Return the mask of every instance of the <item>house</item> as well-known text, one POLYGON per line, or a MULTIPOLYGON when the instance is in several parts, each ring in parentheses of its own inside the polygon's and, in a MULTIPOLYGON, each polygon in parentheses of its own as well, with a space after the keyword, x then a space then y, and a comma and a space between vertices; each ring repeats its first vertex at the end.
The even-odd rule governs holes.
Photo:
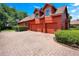
POLYGON ((70 24, 71 28, 75 28, 79 27, 79 19, 75 20, 74 20, 70 22, 70 24))
POLYGON ((69 23, 72 25, 76 25, 77 26, 78 25, 79 27, 79 18, 78 20, 74 20, 69 23))
POLYGON ((53 33, 58 30, 67 29, 69 28, 68 15, 67 6, 59 7, 61 8, 56 8, 50 4, 46 3, 44 7, 39 10, 40 9, 35 8, 34 12, 32 16, 29 16, 25 18, 18 22, 20 23, 17 23, 21 26, 26 26, 27 25, 29 29, 29 30, 41 32, 48 33, 53 33))

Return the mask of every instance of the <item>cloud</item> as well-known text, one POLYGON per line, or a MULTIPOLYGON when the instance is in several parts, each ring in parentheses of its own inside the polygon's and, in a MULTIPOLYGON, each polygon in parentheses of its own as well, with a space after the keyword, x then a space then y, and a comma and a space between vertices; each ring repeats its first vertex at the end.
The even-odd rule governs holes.
POLYGON ((68 5, 67 8, 70 8, 68 5))
POLYGON ((34 6, 34 8, 36 8, 40 9, 40 7, 38 6, 34 6))
POLYGON ((79 6, 79 3, 75 3, 75 4, 72 5, 74 6, 79 6))
MULTIPOLYGON (((76 14, 79 9, 79 6, 75 5, 74 7, 73 5, 70 11, 72 13, 76 12, 76 14)), ((70 5, 70 7, 71 7, 71 6, 70 5)))
POLYGON ((72 20, 74 20, 79 19, 79 15, 70 14, 72 15, 69 16, 72 16, 72 20))
POLYGON ((74 9, 70 11, 73 13, 77 11, 78 10, 74 9))
POLYGON ((73 20, 79 19, 79 3, 72 3, 68 5, 67 6, 69 15, 73 16, 72 17, 72 21, 73 20))

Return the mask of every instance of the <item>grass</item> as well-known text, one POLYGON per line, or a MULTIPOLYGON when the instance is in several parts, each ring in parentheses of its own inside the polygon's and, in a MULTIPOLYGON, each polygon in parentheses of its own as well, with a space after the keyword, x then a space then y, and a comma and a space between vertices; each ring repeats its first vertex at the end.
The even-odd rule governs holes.
POLYGON ((7 29, 5 30, 1 30, 3 31, 14 32, 15 32, 15 30, 11 30, 7 29))

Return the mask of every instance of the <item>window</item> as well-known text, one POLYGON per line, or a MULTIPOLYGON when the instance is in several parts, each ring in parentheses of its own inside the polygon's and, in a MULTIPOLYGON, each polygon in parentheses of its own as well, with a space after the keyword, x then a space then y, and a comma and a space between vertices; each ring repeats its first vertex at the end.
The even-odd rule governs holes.
POLYGON ((47 10, 46 8, 46 14, 44 15, 49 16, 51 11, 49 7, 47 10))
POLYGON ((35 17, 38 18, 39 16, 38 12, 37 14, 36 12, 35 17))
POLYGON ((24 25, 25 27, 29 25, 25 22, 24 25))

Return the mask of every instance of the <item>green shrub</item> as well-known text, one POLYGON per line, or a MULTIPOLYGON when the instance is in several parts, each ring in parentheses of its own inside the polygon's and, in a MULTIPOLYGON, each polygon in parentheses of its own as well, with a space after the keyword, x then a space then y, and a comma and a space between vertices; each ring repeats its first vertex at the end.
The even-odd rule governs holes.
POLYGON ((15 26, 12 28, 16 31, 26 31, 27 29, 27 27, 23 26, 15 26))
POLYGON ((0 30, 1 32, 1 28, 0 26, 0 30))
POLYGON ((79 26, 77 26, 76 29, 79 30, 79 26))
POLYGON ((79 30, 61 30, 63 31, 59 31, 55 33, 56 39, 58 41, 62 43, 69 44, 70 45, 75 44, 79 45, 79 30))
POLYGON ((79 27, 75 27, 77 28, 70 28, 70 30, 79 30, 79 27))
POLYGON ((71 25, 70 28, 70 30, 79 30, 79 25, 71 25))

